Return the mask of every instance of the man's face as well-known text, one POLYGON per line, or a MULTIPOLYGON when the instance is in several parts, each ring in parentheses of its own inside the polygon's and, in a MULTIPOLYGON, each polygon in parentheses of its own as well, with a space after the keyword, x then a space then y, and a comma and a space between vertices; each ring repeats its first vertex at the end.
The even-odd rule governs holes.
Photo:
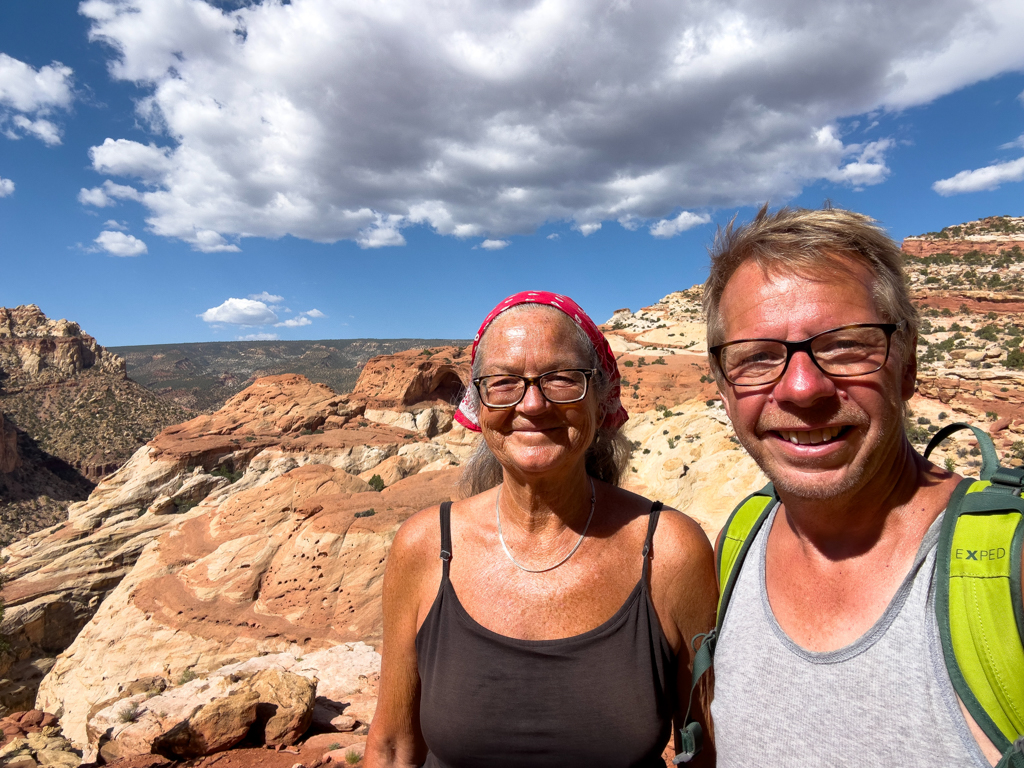
MULTIPOLYGON (((782 493, 804 498, 829 499, 856 492, 896 461, 904 437, 901 402, 913 394, 916 367, 912 359, 908 365, 894 349, 882 369, 874 373, 850 378, 829 377, 816 367, 805 351, 793 354, 783 378, 773 384, 741 388, 723 382, 722 399, 741 443, 782 493)), ((850 324, 887 322, 879 315, 872 297, 873 273, 861 263, 844 259, 845 269, 831 269, 826 265, 815 277, 783 272, 764 273, 752 260, 744 263, 728 281, 719 304, 725 341, 760 338, 798 341, 830 329, 850 324)))

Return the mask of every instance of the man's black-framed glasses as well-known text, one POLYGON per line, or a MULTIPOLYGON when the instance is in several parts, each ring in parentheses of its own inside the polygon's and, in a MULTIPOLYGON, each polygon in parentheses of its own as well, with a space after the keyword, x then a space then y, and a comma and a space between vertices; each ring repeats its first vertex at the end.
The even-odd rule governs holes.
POLYGON ((709 351, 716 359, 726 380, 734 386, 761 386, 776 382, 782 378, 794 353, 805 351, 819 370, 831 377, 851 377, 869 374, 880 370, 885 364, 889 355, 892 335, 906 326, 906 320, 899 323, 854 324, 825 331, 801 341, 792 342, 773 339, 749 339, 732 341, 711 347, 709 351))
POLYGON ((552 371, 533 377, 526 377, 513 374, 497 374, 478 377, 472 382, 476 388, 484 405, 493 409, 502 409, 511 408, 522 402, 529 386, 537 385, 546 401, 557 404, 567 404, 583 400, 587 394, 589 379, 597 373, 596 369, 565 369, 552 371))

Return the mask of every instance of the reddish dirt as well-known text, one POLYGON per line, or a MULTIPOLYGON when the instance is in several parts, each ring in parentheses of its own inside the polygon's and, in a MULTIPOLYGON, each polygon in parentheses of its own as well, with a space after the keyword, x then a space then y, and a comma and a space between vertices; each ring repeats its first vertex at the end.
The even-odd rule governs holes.
POLYGON ((661 406, 669 408, 698 396, 705 400, 718 397, 717 388, 711 376, 705 355, 684 353, 664 356, 665 365, 652 363, 660 356, 640 353, 623 355, 618 358, 619 368, 625 382, 623 386, 622 402, 629 413, 639 413, 661 406), (646 360, 644 366, 639 365, 640 356, 646 360), (633 362, 633 367, 626 367, 627 360, 633 362))
POLYGON ((915 291, 913 297, 915 304, 923 310, 930 308, 939 310, 948 309, 954 313, 960 313, 960 306, 965 306, 970 314, 986 314, 993 311, 998 315, 1010 315, 1024 312, 1024 300, 1018 295, 993 292, 925 291, 915 291))
MULTIPOLYGON (((200 758, 178 762, 173 762, 157 755, 136 756, 106 764, 112 768, 206 768, 290 768, 300 763, 307 768, 316 768, 321 765, 339 765, 335 760, 324 762, 324 756, 335 743, 345 750, 353 745, 363 745, 367 736, 358 734, 317 734, 291 749, 299 751, 277 751, 259 747, 234 749, 200 758)), ((349 763, 343 760, 340 765, 359 766, 363 762, 349 763)))

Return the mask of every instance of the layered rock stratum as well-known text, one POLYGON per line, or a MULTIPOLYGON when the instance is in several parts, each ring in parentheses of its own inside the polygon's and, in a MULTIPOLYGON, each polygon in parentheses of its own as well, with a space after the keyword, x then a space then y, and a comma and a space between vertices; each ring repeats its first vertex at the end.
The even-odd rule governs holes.
POLYGON ((910 256, 923 257, 945 254, 957 256, 972 252, 994 255, 1017 248, 1024 248, 1024 217, 994 216, 962 224, 946 227, 939 231, 905 238, 902 244, 902 250, 910 256))
MULTIPOLYGON (((269 654, 283 655, 285 669, 298 669, 311 658, 366 642, 364 678, 374 679, 381 639, 380 587, 388 549, 399 524, 418 509, 458 495, 458 469, 477 439, 450 419, 469 372, 467 350, 446 346, 377 357, 367 362, 353 391, 344 396, 295 374, 263 378, 230 399, 220 410, 166 429, 136 452, 122 468, 100 482, 87 501, 72 506, 66 521, 5 548, 8 611, 0 630, 12 637, 0 698, 10 708, 38 688, 38 707, 61 712, 63 732, 82 748, 97 749, 123 697, 138 697, 157 679, 165 691, 193 676, 214 679, 224 669, 269 654)), ((674 293, 638 311, 618 310, 604 327, 623 373, 623 399, 632 416, 624 429, 634 448, 625 485, 690 513, 713 539, 736 501, 766 481, 735 439, 707 366, 699 287, 674 293)), ((923 318, 919 347, 919 381, 907 427, 919 448, 943 425, 959 420, 973 423, 992 433, 1005 463, 1024 465, 1024 354, 1024 292, 994 288, 993 274, 1010 276, 1022 267, 1015 251, 914 257, 910 278, 923 318)), ((964 434, 937 449, 934 459, 965 474, 976 474, 981 461, 973 439, 964 434)), ((359 692, 364 719, 372 713, 374 689, 369 683, 359 692)), ((156 717, 147 728, 170 727, 167 718, 156 717)))

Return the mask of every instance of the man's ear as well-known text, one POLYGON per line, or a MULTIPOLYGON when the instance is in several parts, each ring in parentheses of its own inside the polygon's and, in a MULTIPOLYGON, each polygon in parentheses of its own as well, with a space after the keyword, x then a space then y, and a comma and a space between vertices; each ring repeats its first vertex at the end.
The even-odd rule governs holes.
POLYGON ((721 400, 725 411, 731 422, 732 419, 730 408, 730 402, 727 396, 723 393, 722 388, 720 385, 717 389, 719 397, 721 400))

